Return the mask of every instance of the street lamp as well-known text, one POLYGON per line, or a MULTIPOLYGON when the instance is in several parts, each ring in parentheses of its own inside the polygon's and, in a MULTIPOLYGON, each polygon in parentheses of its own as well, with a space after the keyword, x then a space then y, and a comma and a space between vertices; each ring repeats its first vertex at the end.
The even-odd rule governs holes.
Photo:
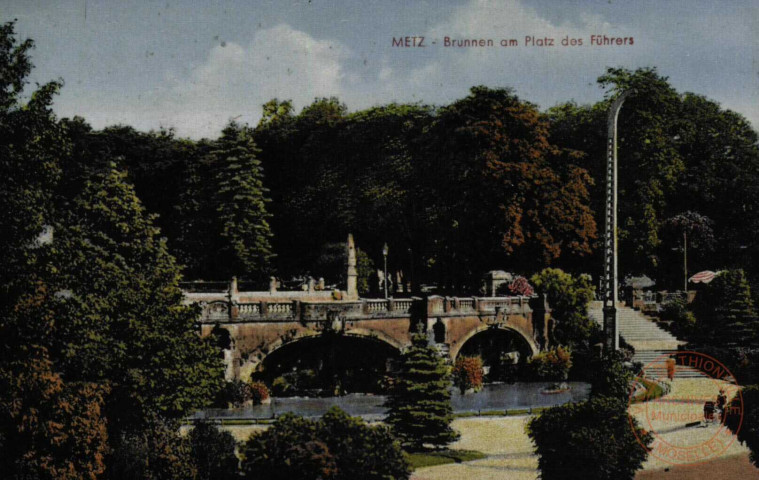
POLYGON ((384 275, 383 279, 384 291, 384 298, 388 300, 388 291, 387 262, 387 258, 389 250, 387 243, 385 243, 382 250, 384 261, 384 275))
POLYGON ((619 330, 616 307, 618 293, 617 230, 617 196, 618 192, 617 159, 617 123, 619 112, 625 99, 633 91, 629 90, 621 93, 612 103, 608 112, 607 123, 608 134, 607 141, 606 184, 605 203, 604 268, 603 327, 605 338, 605 348, 606 352, 619 350, 619 330))
MULTIPOLYGON (((688 280, 687 257, 687 233, 684 229, 683 234, 683 262, 684 284, 684 294, 687 301, 688 284, 688 280)), ((678 248, 672 248, 673 251, 678 251, 678 248)))
POLYGON ((683 234, 683 251, 684 255, 683 259, 684 263, 684 290, 685 300, 687 303, 688 295, 688 280, 687 257, 687 233, 684 229, 683 234))

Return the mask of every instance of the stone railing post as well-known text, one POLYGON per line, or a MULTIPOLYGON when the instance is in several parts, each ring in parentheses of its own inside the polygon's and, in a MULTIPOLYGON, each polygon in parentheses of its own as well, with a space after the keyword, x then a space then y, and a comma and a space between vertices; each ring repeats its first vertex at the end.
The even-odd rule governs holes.
POLYGON ((301 302, 298 300, 293 300, 293 307, 292 305, 294 319, 299 320, 301 320, 301 302))
POLYGON ((473 308, 476 312, 480 312, 480 299, 477 297, 473 297, 473 308))
POLYGON ((445 297, 443 303, 443 309, 444 313, 448 313, 451 311, 452 307, 452 299, 449 297, 445 297))
POLYGON ((264 317, 268 316, 268 302, 264 301, 261 301, 260 304, 260 312, 262 317, 264 317))
POLYGON ((238 318, 239 314, 239 295, 237 278, 233 276, 229 284, 227 298, 228 296, 229 308, 229 312, 230 320, 234 321, 238 318))

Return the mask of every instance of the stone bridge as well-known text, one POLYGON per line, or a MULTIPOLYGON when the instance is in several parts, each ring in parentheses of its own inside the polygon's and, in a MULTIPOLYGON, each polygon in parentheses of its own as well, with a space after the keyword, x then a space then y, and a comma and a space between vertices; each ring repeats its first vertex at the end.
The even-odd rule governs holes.
POLYGON ((549 315, 545 302, 539 297, 443 297, 439 296, 381 299, 333 300, 329 293, 311 292, 238 292, 230 288, 229 292, 213 293, 186 293, 186 302, 199 304, 201 308, 200 324, 202 336, 214 334, 227 338, 223 346, 228 378, 245 378, 262 366, 266 356, 284 346, 330 332, 346 336, 363 338, 385 343, 400 353, 411 344, 411 336, 421 328, 443 354, 454 360, 467 342, 480 333, 491 331, 508 331, 517 339, 522 351, 522 361, 539 351, 546 343, 549 315))

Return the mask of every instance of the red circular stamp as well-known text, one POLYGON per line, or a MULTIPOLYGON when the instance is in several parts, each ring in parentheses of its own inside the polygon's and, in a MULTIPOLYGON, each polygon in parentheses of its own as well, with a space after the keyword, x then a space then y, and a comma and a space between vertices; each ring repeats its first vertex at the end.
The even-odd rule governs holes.
POLYGON ((661 355, 645 365, 634 380, 629 399, 628 409, 631 425, 634 426, 633 419, 637 420, 638 426, 653 436, 653 442, 649 445, 642 441, 637 429, 633 428, 639 442, 651 455, 668 464, 683 466, 700 464, 721 457, 734 442, 743 420, 743 401, 740 387, 732 374, 722 363, 710 356, 699 352, 684 351, 661 355), (731 424, 732 430, 726 425, 726 419, 731 424))

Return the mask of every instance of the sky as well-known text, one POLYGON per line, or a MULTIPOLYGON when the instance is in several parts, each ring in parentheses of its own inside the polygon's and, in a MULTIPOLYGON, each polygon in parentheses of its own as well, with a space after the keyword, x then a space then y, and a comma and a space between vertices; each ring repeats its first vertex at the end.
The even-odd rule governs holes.
POLYGON ((568 101, 584 104, 602 100, 604 92, 595 81, 609 67, 656 67, 678 91, 699 93, 743 115, 759 128, 759 27, 759 1, 656 0, 652 1, 595 0, 411 1, 301 0, 159 1, 103 0, 0 0, 0 20, 17 19, 17 37, 34 39, 32 83, 61 78, 65 84, 54 106, 59 117, 83 116, 94 128, 123 123, 141 130, 174 128, 178 135, 192 138, 215 137, 229 120, 257 124, 264 103, 273 98, 292 100, 297 112, 317 98, 337 96, 352 111, 392 102, 444 105, 467 95, 471 86, 512 87, 519 97, 545 108, 568 101), (445 38, 493 41, 493 47, 445 47, 445 38), (628 39, 623 45, 591 45, 591 35, 628 39), (424 37, 421 47, 393 46, 400 37, 424 37), (583 45, 561 45, 563 38, 583 40, 583 45), (553 46, 539 46, 537 39, 553 39, 553 46), (502 39, 515 39, 518 45, 501 46, 502 39))

